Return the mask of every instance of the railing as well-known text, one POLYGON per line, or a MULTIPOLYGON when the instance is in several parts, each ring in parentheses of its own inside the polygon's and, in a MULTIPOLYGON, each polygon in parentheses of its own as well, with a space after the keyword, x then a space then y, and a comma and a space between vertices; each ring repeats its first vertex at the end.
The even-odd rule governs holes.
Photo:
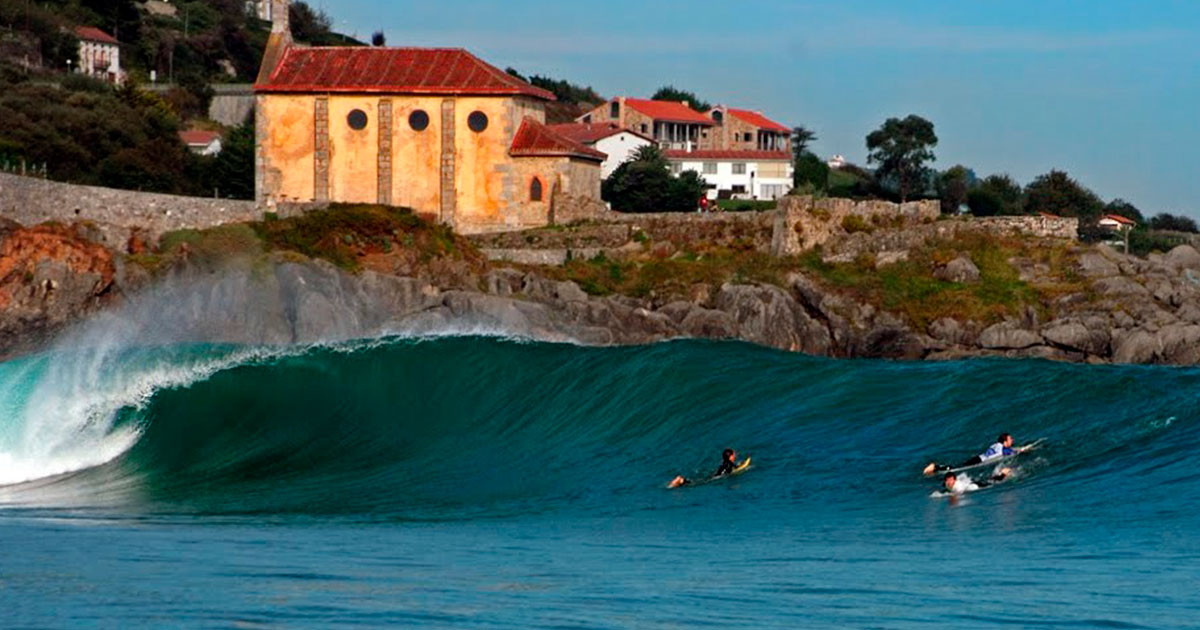
POLYGON ((660 148, 664 150, 674 150, 690 152, 696 150, 696 143, 689 141, 659 141, 658 143, 660 148))

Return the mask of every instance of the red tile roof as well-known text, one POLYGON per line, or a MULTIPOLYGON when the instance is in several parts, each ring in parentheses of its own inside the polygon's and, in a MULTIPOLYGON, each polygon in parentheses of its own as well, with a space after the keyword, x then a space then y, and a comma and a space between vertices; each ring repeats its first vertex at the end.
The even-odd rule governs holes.
POLYGON ((791 129, 779 123, 773 121, 758 112, 740 109, 728 108, 728 113, 756 127, 772 131, 790 133, 791 129))
POLYGON ((550 92, 535 87, 494 67, 462 49, 358 47, 307 47, 293 46, 288 48, 266 81, 255 84, 255 90, 261 92, 327 92, 428 94, 449 95, 524 95, 547 100, 556 100, 550 92))
POLYGON ((81 26, 75 28, 75 33, 78 38, 82 40, 92 41, 113 44, 119 44, 118 40, 98 28, 89 26, 81 26))
POLYGON ((598 161, 607 159, 607 154, 584 145, 551 129, 533 118, 526 117, 514 137, 509 153, 514 157, 574 157, 598 161))
POLYGON ((551 125, 548 126, 551 130, 582 144, 593 144, 605 138, 622 133, 628 133, 652 142, 650 137, 623 127, 613 121, 603 123, 571 123, 551 125))
POLYGON ((179 131, 179 136, 184 143, 190 146, 195 145, 195 146, 208 145, 213 141, 221 137, 220 133, 214 131, 196 130, 179 131))
POLYGON ((693 151, 677 150, 668 150, 663 152, 668 159, 683 160, 745 160, 749 161, 758 160, 785 160, 790 161, 793 157, 791 153, 786 151, 733 150, 697 150, 693 151))
POLYGON ((1136 225, 1136 221, 1120 215, 1109 214, 1103 216, 1102 219, 1107 219, 1126 225, 1136 225))
POLYGON ((701 124, 710 126, 716 124, 710 118, 678 102, 630 98, 625 98, 625 104, 639 112, 656 120, 701 124))

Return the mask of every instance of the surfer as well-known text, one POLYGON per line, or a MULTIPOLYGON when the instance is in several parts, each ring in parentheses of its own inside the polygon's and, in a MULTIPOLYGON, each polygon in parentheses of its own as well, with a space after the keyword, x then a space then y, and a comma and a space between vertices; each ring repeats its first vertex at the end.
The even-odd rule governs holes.
MULTIPOLYGON (((722 453, 722 462, 710 478, 714 479, 722 477, 732 474, 737 467, 735 462, 736 454, 734 450, 730 448, 725 448, 722 453)), ((691 485, 693 481, 681 475, 677 475, 668 485, 669 490, 675 488, 685 485, 691 485)))
POLYGON ((971 478, 969 474, 965 473, 956 474, 951 472, 946 474, 943 481, 944 490, 948 494, 956 496, 981 489, 1006 480, 1011 476, 1012 472, 1010 468, 1004 467, 993 473, 988 479, 977 481, 971 478))
POLYGON ((974 456, 956 466, 933 462, 926 466, 923 472, 927 475, 959 468, 975 466, 996 459, 1009 456, 1022 451, 1013 449, 1013 437, 1008 433, 1001 433, 995 442, 982 453, 974 456))

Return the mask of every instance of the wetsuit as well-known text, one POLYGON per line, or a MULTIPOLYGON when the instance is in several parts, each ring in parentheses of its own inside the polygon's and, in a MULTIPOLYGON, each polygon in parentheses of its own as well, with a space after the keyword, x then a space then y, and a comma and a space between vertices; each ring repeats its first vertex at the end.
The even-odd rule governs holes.
POLYGON ((984 453, 972 457, 956 466, 952 466, 943 464, 938 465, 935 470, 940 472, 950 470, 956 468, 963 468, 978 465, 994 459, 1010 456, 1015 452, 1012 448, 1006 447, 1000 442, 996 442, 989 447, 984 453))
POLYGON ((731 474, 735 467, 735 463, 731 460, 727 460, 722 462, 718 469, 714 472, 713 477, 715 478, 725 476, 731 474))

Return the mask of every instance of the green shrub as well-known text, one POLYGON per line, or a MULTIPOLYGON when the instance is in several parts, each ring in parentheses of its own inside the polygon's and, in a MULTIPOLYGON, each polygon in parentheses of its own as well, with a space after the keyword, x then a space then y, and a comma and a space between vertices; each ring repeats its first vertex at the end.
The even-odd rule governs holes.
POLYGON ((866 233, 871 233, 875 228, 861 216, 854 214, 848 214, 843 220, 841 225, 847 232, 852 234, 861 232, 866 233))

